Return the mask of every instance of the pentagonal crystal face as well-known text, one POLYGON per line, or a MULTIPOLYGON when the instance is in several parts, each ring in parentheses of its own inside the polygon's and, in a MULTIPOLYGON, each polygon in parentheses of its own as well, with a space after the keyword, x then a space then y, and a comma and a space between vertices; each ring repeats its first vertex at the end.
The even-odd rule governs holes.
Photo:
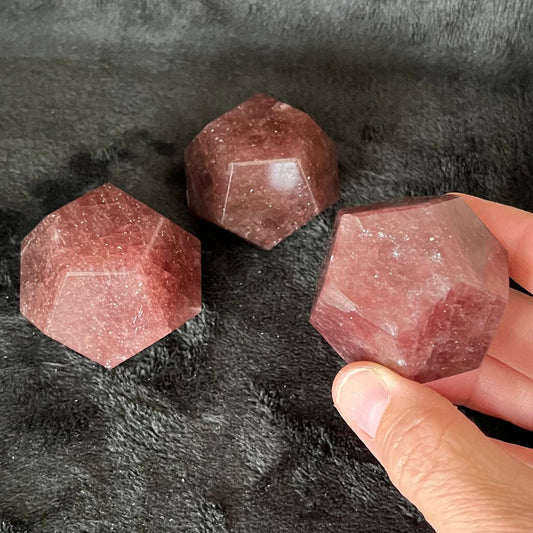
POLYGON ((196 238, 158 213, 112 185, 103 185, 46 217, 22 242, 20 311, 44 333, 89 358, 109 368, 115 366, 169 333, 197 314, 201 308, 200 243, 196 238))
POLYGON ((270 249, 338 199, 339 191, 336 151, 332 142, 314 121, 304 113, 265 95, 256 95, 207 125, 186 149, 185 157, 189 206, 193 213, 231 231, 262 248, 270 249))
POLYGON ((508 299, 508 265, 506 251, 460 197, 450 196, 344 210, 339 213, 328 259, 325 265, 310 322, 346 361, 369 360, 383 364, 405 376, 423 382, 437 379, 477 368, 488 348, 503 314, 508 299))

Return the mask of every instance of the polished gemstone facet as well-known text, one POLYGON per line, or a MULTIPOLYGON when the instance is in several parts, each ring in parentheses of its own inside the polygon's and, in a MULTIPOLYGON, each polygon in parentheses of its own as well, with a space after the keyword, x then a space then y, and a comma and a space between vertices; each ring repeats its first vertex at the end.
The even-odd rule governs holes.
POLYGON ((108 368, 114 367, 169 333, 197 314, 201 307, 200 245, 198 239, 155 211, 114 186, 107 184, 92 191, 45 217, 22 242, 20 304, 21 312, 38 328, 52 338, 108 368))
POLYGON ((339 187, 336 151, 334 144, 317 124, 305 113, 265 95, 256 95, 207 125, 194 139, 185 152, 185 158, 189 207, 194 214, 218 225, 265 249, 270 249, 338 199, 339 187))
POLYGON ((311 315, 311 323, 346 361, 369 360, 380 363, 407 377, 423 382, 434 380, 477 368, 488 348, 500 321, 508 299, 508 263, 506 251, 464 201, 459 196, 447 195, 442 197, 413 199, 394 204, 381 204, 342 210, 338 215, 331 246, 311 315))

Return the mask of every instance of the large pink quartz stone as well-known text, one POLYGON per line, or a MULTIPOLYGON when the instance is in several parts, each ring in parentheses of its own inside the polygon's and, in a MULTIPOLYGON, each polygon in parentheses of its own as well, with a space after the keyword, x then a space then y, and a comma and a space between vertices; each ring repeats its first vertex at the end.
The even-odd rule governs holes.
POLYGON ((22 242, 20 302, 21 312, 42 332, 63 344, 108 368, 114 367, 171 332, 196 315, 201 308, 200 249, 199 240, 160 214, 112 185, 106 184, 88 193, 45 217, 22 242))
POLYGON ((311 323, 346 361, 368 360, 380 363, 407 377, 423 383, 477 368, 488 349, 503 314, 508 298, 508 263, 506 251, 463 200, 459 196, 447 195, 442 197, 414 199, 395 204, 382 204, 342 210, 338 215, 332 243, 322 276, 311 316, 311 323))
POLYGON ((207 125, 185 150, 185 159, 189 208, 194 214, 218 225, 265 249, 270 249, 338 199, 339 187, 336 148, 320 127, 305 113, 261 93, 247 100, 207 125))

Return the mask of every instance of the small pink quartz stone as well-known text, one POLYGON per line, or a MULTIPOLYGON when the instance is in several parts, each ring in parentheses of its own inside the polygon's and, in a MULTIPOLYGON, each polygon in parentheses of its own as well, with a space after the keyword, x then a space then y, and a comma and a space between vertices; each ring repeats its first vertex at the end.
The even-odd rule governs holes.
POLYGON ((464 201, 454 194, 438 197, 413 199, 394 204, 380 204, 342 210, 338 214, 329 255, 322 274, 310 321, 319 332, 346 361, 370 360, 384 365, 404 376, 422 382, 431 381, 477 368, 488 349, 501 319, 508 300, 508 261, 506 251, 464 201))
POLYGON ((197 135, 185 151, 185 159, 189 207, 194 214, 218 225, 265 249, 270 249, 337 200, 339 196, 339 186, 336 149, 333 143, 318 125, 305 113, 266 95, 260 94, 247 100, 210 123, 197 135))
POLYGON ((45 217, 23 240, 21 250, 20 308, 23 315, 48 336, 108 368, 114 367, 160 339, 199 313, 201 306, 200 241, 157 212, 109 183, 92 191, 45 217))

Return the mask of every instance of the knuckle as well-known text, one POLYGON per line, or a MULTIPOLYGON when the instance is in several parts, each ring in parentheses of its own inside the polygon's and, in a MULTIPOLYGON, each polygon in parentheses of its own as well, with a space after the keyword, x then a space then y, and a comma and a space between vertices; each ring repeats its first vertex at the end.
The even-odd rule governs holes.
POLYGON ((475 433, 465 432, 462 418, 442 403, 436 402, 420 408, 405 409, 400 415, 391 416, 377 435, 381 461, 391 480, 401 493, 422 511, 431 524, 449 527, 448 531, 480 531, 484 529, 496 532, 513 531, 531 531, 523 526, 533 518, 531 504, 533 493, 531 472, 522 472, 513 460, 505 461, 501 465, 497 462, 498 454, 494 455, 493 450, 482 448, 484 436, 479 432, 479 441, 475 433), (486 523, 489 529, 479 526, 486 523))
POLYGON ((450 439, 449 435, 453 435, 453 421, 447 413, 436 412, 433 407, 414 413, 407 412, 395 420, 389 428, 383 440, 384 454, 383 461, 391 480, 405 496, 413 500, 417 498, 417 494, 422 491, 438 492, 442 487, 458 465, 458 459, 462 454, 457 448, 457 444, 450 439))

